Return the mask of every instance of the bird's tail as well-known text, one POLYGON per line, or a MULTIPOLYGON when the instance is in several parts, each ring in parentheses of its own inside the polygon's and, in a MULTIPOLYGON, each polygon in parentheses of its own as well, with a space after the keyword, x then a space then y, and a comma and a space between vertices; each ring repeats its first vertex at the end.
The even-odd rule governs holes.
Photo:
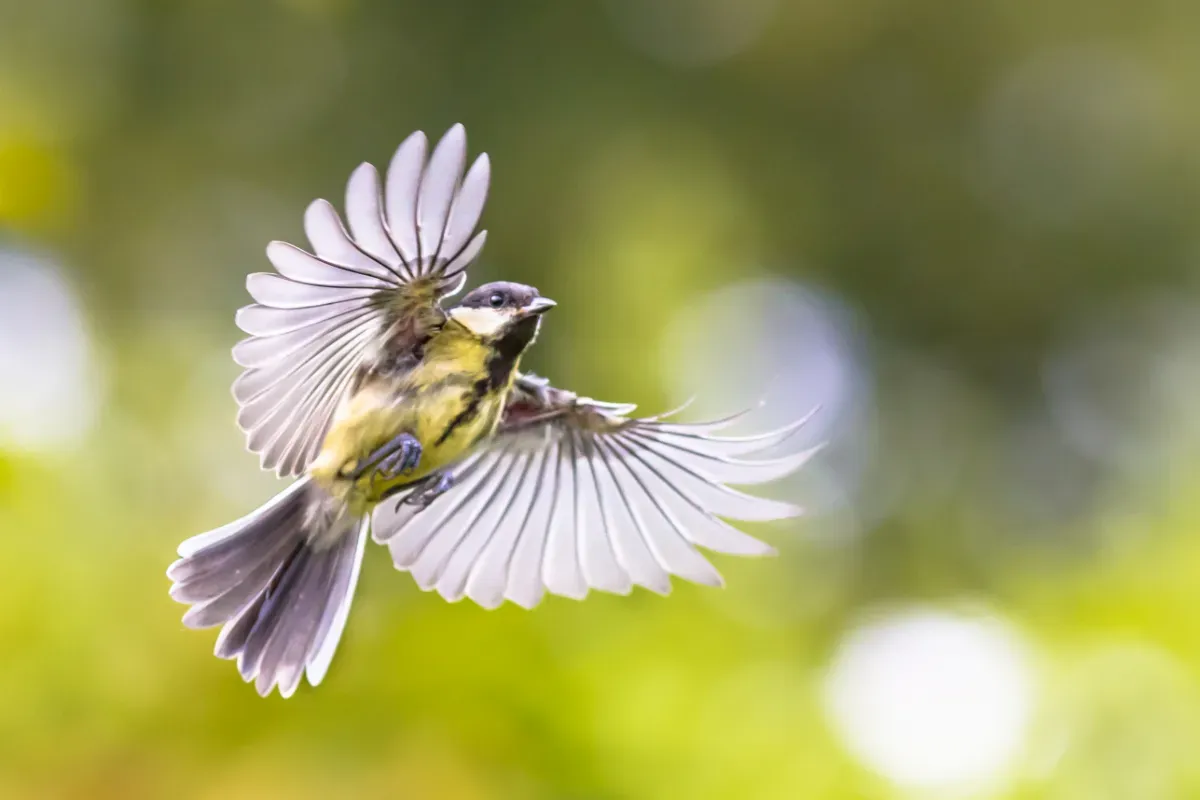
POLYGON ((195 629, 224 625, 214 651, 219 658, 237 658, 239 671, 246 681, 255 680, 258 692, 265 697, 277 684, 282 697, 292 696, 305 672, 311 686, 321 683, 343 632, 358 577, 369 520, 318 513, 320 500, 307 478, 294 483, 262 507, 242 519, 185 541, 178 549, 180 557, 166 572, 174 582, 170 596, 192 606, 183 617, 184 624, 195 629))

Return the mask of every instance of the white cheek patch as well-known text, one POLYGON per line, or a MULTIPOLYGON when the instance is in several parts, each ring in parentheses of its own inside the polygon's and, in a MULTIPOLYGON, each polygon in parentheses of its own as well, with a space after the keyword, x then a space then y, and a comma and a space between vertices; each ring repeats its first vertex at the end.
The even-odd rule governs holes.
POLYGON ((474 334, 482 338, 489 338, 498 334, 508 321, 508 315, 503 312, 489 308, 456 308, 449 311, 450 316, 474 334))

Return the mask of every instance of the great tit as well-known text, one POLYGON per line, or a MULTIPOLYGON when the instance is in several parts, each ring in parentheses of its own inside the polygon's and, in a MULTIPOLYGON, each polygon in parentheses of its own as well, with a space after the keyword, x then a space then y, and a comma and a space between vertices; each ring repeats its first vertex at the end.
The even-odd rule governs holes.
POLYGON ((781 444, 805 421, 750 438, 717 435, 732 419, 688 424, 632 415, 635 406, 586 399, 519 370, 521 356, 537 337, 544 313, 556 305, 530 286, 505 282, 484 284, 447 309, 442 302, 459 291, 487 233, 474 234, 488 191, 491 164, 481 154, 466 172, 466 135, 456 124, 427 158, 427 137, 418 131, 399 145, 381 187, 377 170, 364 163, 348 179, 345 228, 332 205, 320 199, 308 206, 304 222, 312 253, 279 241, 266 247, 274 272, 249 275, 247 286, 254 303, 237 312, 236 323, 249 336, 234 347, 232 356, 245 369, 233 384, 240 426, 264 468, 297 480, 249 516, 184 541, 168 571, 172 598, 190 605, 183 622, 191 628, 222 626, 215 655, 236 659, 240 674, 264 696, 277 686, 282 697, 292 696, 305 674, 313 687, 322 682, 344 630, 368 536, 388 546, 396 567, 452 602, 467 596, 487 609, 507 600, 530 609, 547 593, 582 599, 592 589, 627 595, 635 584, 665 595, 672 575, 718 587, 722 578, 696 548, 748 556, 768 555, 773 549, 721 520, 779 520, 799 513, 791 504, 744 494, 728 487, 772 481, 796 470, 813 452, 749 461, 742 456, 781 444))

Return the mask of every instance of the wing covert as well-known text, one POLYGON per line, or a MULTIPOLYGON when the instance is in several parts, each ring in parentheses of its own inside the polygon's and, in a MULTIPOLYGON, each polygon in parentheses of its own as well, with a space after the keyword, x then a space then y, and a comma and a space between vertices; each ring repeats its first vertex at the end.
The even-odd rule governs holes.
POLYGON ((674 423, 663 417, 631 417, 634 406, 599 402, 557 389, 532 375, 519 378, 497 435, 453 468, 458 483, 422 511, 397 499, 381 504, 374 513, 373 535, 388 545, 397 568, 411 572, 421 589, 436 590, 452 602, 468 596, 483 607, 494 608, 506 599, 530 609, 548 592, 580 599, 593 589, 626 595, 636 585, 666 595, 672 574, 700 584, 719 586, 722 578, 698 549, 745 556, 769 556, 774 550, 723 520, 768 521, 799 515, 797 506, 732 490, 728 484, 749 485, 775 480, 795 471, 815 453, 816 448, 773 459, 750 459, 745 456, 774 447, 795 433, 807 418, 758 436, 734 437, 719 435, 736 417, 709 423, 674 423))
POLYGON ((431 321, 437 321, 440 298, 458 291, 466 280, 466 268, 482 249, 487 232, 474 233, 483 210, 490 177, 490 164, 486 154, 479 156, 464 177, 466 138, 462 125, 453 126, 426 160, 428 142, 423 132, 415 132, 400 145, 389 166, 382 193, 379 174, 371 164, 361 164, 350 177, 346 193, 346 227, 330 202, 316 199, 305 212, 304 227, 313 252, 279 241, 268 244, 267 255, 276 272, 250 274, 246 286, 255 303, 238 311, 236 323, 250 337, 235 345, 232 356, 245 370, 232 385, 239 406, 238 423, 247 436, 248 449, 260 454, 262 466, 285 477, 302 474, 318 452, 339 402, 376 343, 386 336, 410 336, 416 345, 431 321))

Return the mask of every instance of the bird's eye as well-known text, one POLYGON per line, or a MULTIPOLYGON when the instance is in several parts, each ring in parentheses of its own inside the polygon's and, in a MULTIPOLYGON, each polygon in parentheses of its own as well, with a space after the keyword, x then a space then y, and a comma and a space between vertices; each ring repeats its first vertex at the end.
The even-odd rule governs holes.
POLYGON ((499 308, 505 304, 505 296, 501 293, 493 293, 489 298, 489 305, 494 308, 499 308))

